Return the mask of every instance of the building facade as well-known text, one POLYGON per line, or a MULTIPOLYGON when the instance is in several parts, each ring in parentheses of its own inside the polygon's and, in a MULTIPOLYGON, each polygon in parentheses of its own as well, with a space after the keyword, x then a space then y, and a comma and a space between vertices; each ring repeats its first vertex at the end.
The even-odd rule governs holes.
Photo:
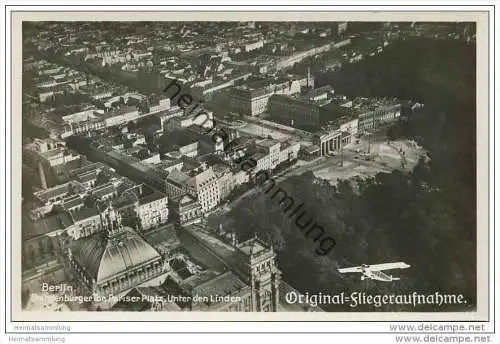
POLYGON ((137 216, 140 221, 140 228, 143 230, 147 230, 152 228, 157 227, 167 222, 169 215, 168 202, 168 198, 165 194, 158 192, 154 192, 153 194, 144 196, 140 198, 136 204, 135 210, 137 216))
POLYGON ((272 170, 282 163, 294 160, 298 158, 300 147, 300 143, 292 142, 283 142, 283 143, 273 139, 265 139, 256 143, 259 151, 251 157, 256 161, 256 166, 254 170, 254 173, 264 170, 272 170))
POLYGON ((211 166, 189 180, 187 183, 187 189, 189 194, 196 196, 201 206, 202 212, 205 213, 213 209, 219 204, 221 199, 218 179, 213 170, 211 166))
POLYGON ((98 231, 102 229, 102 224, 99 212, 97 208, 87 208, 70 212, 71 217, 73 221, 73 225, 66 230, 69 236, 76 240, 82 238, 87 237, 98 231))
POLYGON ((284 122, 293 126, 297 125, 314 126, 318 126, 321 124, 320 117, 320 106, 316 105, 313 103, 283 95, 273 95, 270 99, 268 112, 272 115, 282 119, 284 122))
POLYGON ((359 119, 359 125, 358 123, 359 130, 373 130, 379 125, 386 123, 392 122, 396 120, 400 117, 401 113, 401 104, 393 104, 391 105, 381 106, 369 111, 361 112, 358 117, 359 119))
POLYGON ((273 93, 272 91, 266 88, 258 89, 251 89, 247 87, 241 86, 243 87, 237 87, 232 89, 230 93, 229 100, 229 106, 232 111, 245 115, 254 116, 261 113, 265 112, 267 108, 269 100, 273 93))
POLYGON ((182 226, 200 222, 203 214, 201 206, 198 200, 186 194, 175 201, 175 209, 177 213, 178 217, 178 223, 182 226))

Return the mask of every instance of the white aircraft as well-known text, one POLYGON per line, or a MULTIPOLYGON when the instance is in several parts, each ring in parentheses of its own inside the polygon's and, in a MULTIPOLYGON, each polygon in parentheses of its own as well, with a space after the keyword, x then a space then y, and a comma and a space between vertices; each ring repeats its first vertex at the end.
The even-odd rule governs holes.
POLYGON ((388 282, 395 280, 399 280, 400 278, 391 276, 381 271, 383 270, 398 269, 405 269, 411 266, 403 262, 396 262, 394 263, 388 263, 372 265, 368 265, 364 264, 360 266, 348 268, 338 269, 339 273, 353 273, 355 272, 362 273, 361 280, 368 278, 375 280, 383 281, 388 282))

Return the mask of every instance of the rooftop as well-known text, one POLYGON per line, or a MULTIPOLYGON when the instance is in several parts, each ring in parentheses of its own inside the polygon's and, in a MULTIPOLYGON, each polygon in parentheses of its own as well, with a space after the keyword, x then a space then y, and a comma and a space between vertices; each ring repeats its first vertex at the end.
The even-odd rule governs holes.
POLYGON ((175 130, 166 134, 161 136, 160 140, 160 146, 167 152, 179 149, 179 148, 198 142, 192 138, 189 134, 190 132, 186 130, 175 130))
POLYGON ((382 98, 374 98, 358 97, 353 100, 353 109, 360 113, 367 111, 371 111, 380 108, 386 107, 399 106, 400 102, 396 99, 382 98))
POLYGON ((280 141, 273 139, 263 139, 265 140, 258 141, 256 142, 258 146, 269 148, 278 144, 280 144, 280 141))
POLYGON ((116 189, 113 183, 109 182, 109 183, 104 184, 92 189, 92 194, 97 197, 101 197, 115 192, 117 190, 116 189))
POLYGON ((179 200, 178 198, 178 203, 182 206, 188 205, 189 204, 196 203, 197 201, 196 199, 186 194, 187 195, 183 195, 179 200))
POLYGON ((122 115, 125 114, 134 112, 139 110, 134 106, 124 106, 115 110, 104 114, 103 117, 105 118, 109 118, 122 115))
POLYGON ((267 250, 265 244, 258 239, 257 238, 253 238, 239 244, 238 247, 241 251, 247 255, 257 254, 266 250, 267 250))
POLYGON ((114 234, 108 235, 108 231, 98 231, 88 237, 82 238, 74 242, 71 248, 72 255, 86 273, 89 278, 95 279, 96 283, 105 282, 106 280, 127 272, 131 269, 149 262, 162 259, 160 254, 149 244, 130 228, 124 227, 114 234))
POLYGON ((139 198, 139 202, 142 206, 142 204, 146 204, 162 199, 167 197, 166 195, 161 192, 158 192, 156 191, 152 193, 139 198))
POLYGON ((40 155, 41 156, 46 159, 49 160, 55 157, 62 155, 66 150, 67 149, 63 147, 59 147, 48 151, 39 153, 40 155))
POLYGON ((121 197, 112 201, 112 206, 113 204, 114 209, 118 210, 131 207, 134 206, 135 200, 131 198, 127 197, 121 197))
POLYGON ((71 209, 71 208, 79 206, 83 204, 84 202, 82 198, 78 196, 67 201, 64 201, 64 202, 63 206, 67 209, 71 209))
POLYGON ((333 89, 330 85, 326 85, 321 87, 313 89, 314 90, 309 91, 307 95, 310 97, 316 97, 325 93, 330 93, 334 90, 333 89))
POLYGON ((99 212, 97 208, 93 207, 91 208, 84 208, 73 213, 71 215, 75 223, 89 218, 94 216, 98 216, 99 212))
POLYGON ((213 279, 218 275, 215 271, 211 270, 205 270, 191 276, 183 280, 181 284, 180 285, 181 288, 189 292, 192 292, 194 288, 204 283, 213 279))
POLYGON ((78 176, 78 180, 83 183, 95 180, 97 179, 97 173, 96 171, 92 171, 83 174, 79 174, 78 176))
POLYGON ((174 169, 168 174, 167 179, 167 180, 171 181, 181 186, 182 186, 187 183, 187 182, 190 178, 188 175, 182 172, 177 169, 174 169))
POLYGON ((212 295, 224 295, 236 293, 248 286, 243 282, 231 272, 227 270, 227 272, 206 281, 192 288, 192 292, 194 295, 205 296, 209 297, 212 295))
POLYGON ((50 199, 51 198, 58 197, 62 197, 67 194, 71 192, 75 192, 79 191, 78 188, 79 184, 75 182, 69 182, 64 184, 58 185, 49 189, 39 191, 35 193, 35 196, 44 201, 46 201, 50 199))
POLYGON ((188 181, 191 186, 193 186, 197 191, 208 183, 209 183, 217 179, 215 174, 212 169, 213 168, 208 168, 208 169, 198 174, 188 181))

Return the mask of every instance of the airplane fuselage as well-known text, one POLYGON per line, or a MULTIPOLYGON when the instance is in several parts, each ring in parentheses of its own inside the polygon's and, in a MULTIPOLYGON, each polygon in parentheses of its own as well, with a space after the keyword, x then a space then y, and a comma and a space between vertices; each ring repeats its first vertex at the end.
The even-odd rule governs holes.
POLYGON ((383 270, 400 269, 405 269, 411 266, 403 262, 397 262, 393 263, 387 263, 371 265, 364 264, 360 266, 354 267, 337 269, 341 273, 361 273, 361 280, 368 278, 374 280, 388 282, 401 279, 400 278, 391 276, 381 271, 383 270))
POLYGON ((374 271, 366 270, 362 272, 361 280, 362 279, 363 280, 366 278, 376 280, 389 282, 394 280, 398 280, 400 279, 392 276, 393 275, 388 275, 384 273, 381 271, 374 271))

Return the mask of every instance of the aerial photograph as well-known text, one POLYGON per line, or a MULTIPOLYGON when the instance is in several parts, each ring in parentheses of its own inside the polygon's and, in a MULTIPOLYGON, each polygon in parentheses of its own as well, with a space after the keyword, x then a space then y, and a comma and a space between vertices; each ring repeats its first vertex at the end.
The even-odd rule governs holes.
POLYGON ((22 267, 20 299, 15 301, 23 312, 477 312, 476 61, 476 22, 245 21, 23 21, 22 28, 22 194, 21 249, 12 260, 22 267))

